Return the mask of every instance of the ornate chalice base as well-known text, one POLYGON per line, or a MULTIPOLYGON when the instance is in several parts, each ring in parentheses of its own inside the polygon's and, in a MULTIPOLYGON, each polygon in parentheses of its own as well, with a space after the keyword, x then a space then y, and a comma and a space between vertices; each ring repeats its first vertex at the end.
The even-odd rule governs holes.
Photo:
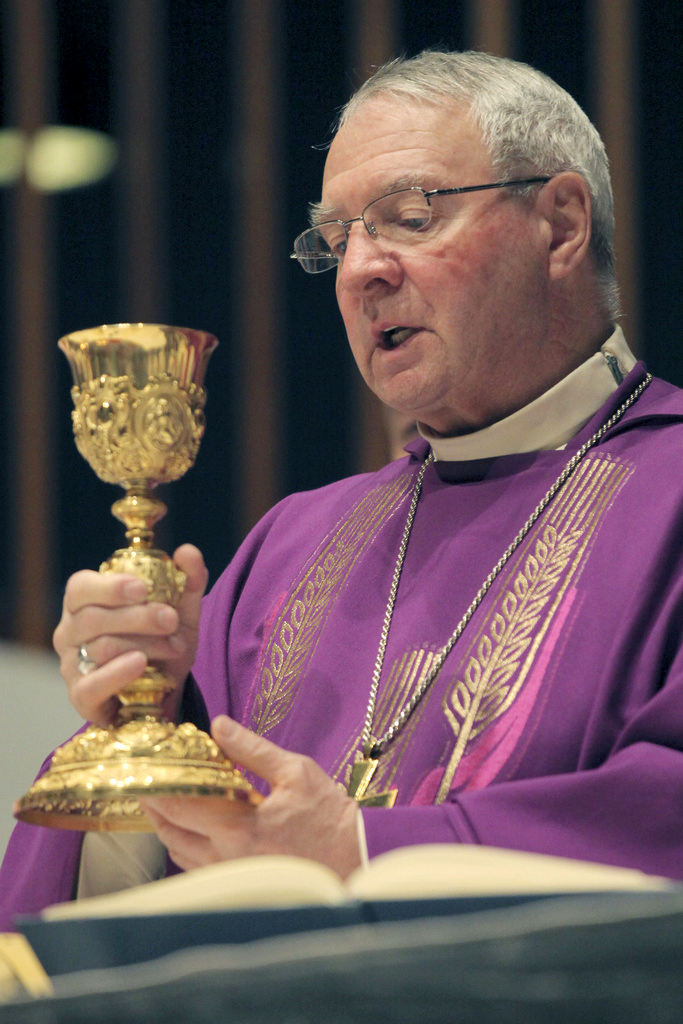
MULTIPOLYGON (((204 371, 217 339, 204 332, 153 324, 120 324, 76 332, 58 342, 70 362, 73 378, 73 426, 77 448, 102 480, 122 485, 127 493, 111 507, 114 515, 125 524, 128 547, 119 550, 99 568, 101 572, 121 572, 139 575, 147 584, 148 600, 178 605, 186 579, 166 553, 153 547, 153 527, 166 513, 166 506, 153 495, 156 485, 178 479, 193 465, 204 429, 204 371)), ((188 723, 177 726, 166 721, 162 708, 164 698, 177 687, 175 681, 151 664, 139 679, 119 693, 121 706, 117 721, 110 729, 90 727, 55 752, 50 768, 15 806, 15 817, 30 823, 86 831, 149 831, 151 827, 138 804, 139 796, 182 794, 224 796, 228 807, 262 799, 208 735, 188 723)))
POLYGON ((137 798, 146 795, 222 796, 229 802, 258 804, 262 797, 222 754, 213 740, 188 722, 176 727, 170 723, 133 721, 108 729, 91 727, 76 736, 55 753, 49 772, 39 779, 15 807, 15 816, 25 822, 72 830, 148 832, 152 827, 140 808, 137 798))

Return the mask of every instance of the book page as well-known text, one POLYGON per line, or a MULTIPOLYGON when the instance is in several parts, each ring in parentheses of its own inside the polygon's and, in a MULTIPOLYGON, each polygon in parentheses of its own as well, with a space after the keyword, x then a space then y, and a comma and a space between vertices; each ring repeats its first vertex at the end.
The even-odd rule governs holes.
POLYGON ((676 885, 670 880, 647 875, 637 870, 500 848, 459 844, 433 844, 400 848, 374 858, 366 869, 354 872, 347 882, 348 891, 360 899, 409 899, 488 895, 611 891, 662 890, 676 885))
POLYGON ((14 998, 23 991, 35 996, 44 996, 52 993, 52 984, 26 938, 22 934, 8 933, 0 933, 0 1002, 14 998))
POLYGON ((322 904, 337 905, 346 901, 345 888, 339 877, 330 869, 319 863, 300 858, 284 856, 258 856, 214 864, 109 895, 99 896, 55 905, 43 911, 42 916, 45 920, 59 920, 68 918, 122 916, 266 907, 286 907, 322 904))

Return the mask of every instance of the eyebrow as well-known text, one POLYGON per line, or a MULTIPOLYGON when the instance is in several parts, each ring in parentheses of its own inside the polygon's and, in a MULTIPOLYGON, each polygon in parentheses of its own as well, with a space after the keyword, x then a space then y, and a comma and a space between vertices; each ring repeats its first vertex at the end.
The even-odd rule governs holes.
MULTIPOLYGON (((395 191, 413 187, 424 187, 424 179, 429 176, 422 172, 412 172, 400 176, 386 183, 380 193, 368 201, 371 202, 395 191)), ((313 202, 309 204, 309 217, 310 225, 314 227, 329 221, 348 219, 342 215, 342 208, 335 206, 330 206, 322 202, 313 202)))
POLYGON ((309 220, 310 226, 315 227, 327 221, 341 219, 338 215, 339 211, 334 207, 327 206, 321 202, 313 202, 309 204, 309 220))

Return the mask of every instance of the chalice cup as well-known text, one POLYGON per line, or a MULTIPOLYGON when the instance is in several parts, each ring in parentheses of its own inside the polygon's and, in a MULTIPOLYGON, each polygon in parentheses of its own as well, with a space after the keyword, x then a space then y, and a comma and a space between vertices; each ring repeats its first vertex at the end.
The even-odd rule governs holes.
MULTIPOLYGON (((166 506, 154 494, 157 484, 178 480, 194 463, 205 427, 203 382, 207 364, 218 340, 204 331, 141 323, 102 326, 65 335, 59 342, 72 370, 73 426, 76 446, 101 480, 122 485, 126 495, 114 503, 111 511, 126 527, 127 544, 100 566, 100 573, 120 572, 139 576, 146 582, 149 600, 178 605, 186 578, 166 553, 153 546, 153 528, 166 512, 166 506)), ((108 728, 89 726, 55 752, 49 769, 15 805, 15 817, 29 823, 83 831, 151 831, 151 825, 138 803, 139 796, 177 794, 223 796, 229 802, 257 802, 262 798, 208 735, 190 723, 173 724, 162 712, 163 699, 176 687, 175 681, 151 663, 140 677, 119 694, 120 706, 116 722, 108 728)))

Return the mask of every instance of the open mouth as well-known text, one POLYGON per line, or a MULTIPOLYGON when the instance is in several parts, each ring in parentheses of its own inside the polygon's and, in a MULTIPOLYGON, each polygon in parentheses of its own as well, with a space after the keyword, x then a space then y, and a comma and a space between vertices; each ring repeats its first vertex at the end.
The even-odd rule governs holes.
POLYGON ((382 332, 382 339, 384 347, 388 349, 393 349, 398 347, 419 330, 414 327, 398 326, 394 326, 387 329, 382 332))

